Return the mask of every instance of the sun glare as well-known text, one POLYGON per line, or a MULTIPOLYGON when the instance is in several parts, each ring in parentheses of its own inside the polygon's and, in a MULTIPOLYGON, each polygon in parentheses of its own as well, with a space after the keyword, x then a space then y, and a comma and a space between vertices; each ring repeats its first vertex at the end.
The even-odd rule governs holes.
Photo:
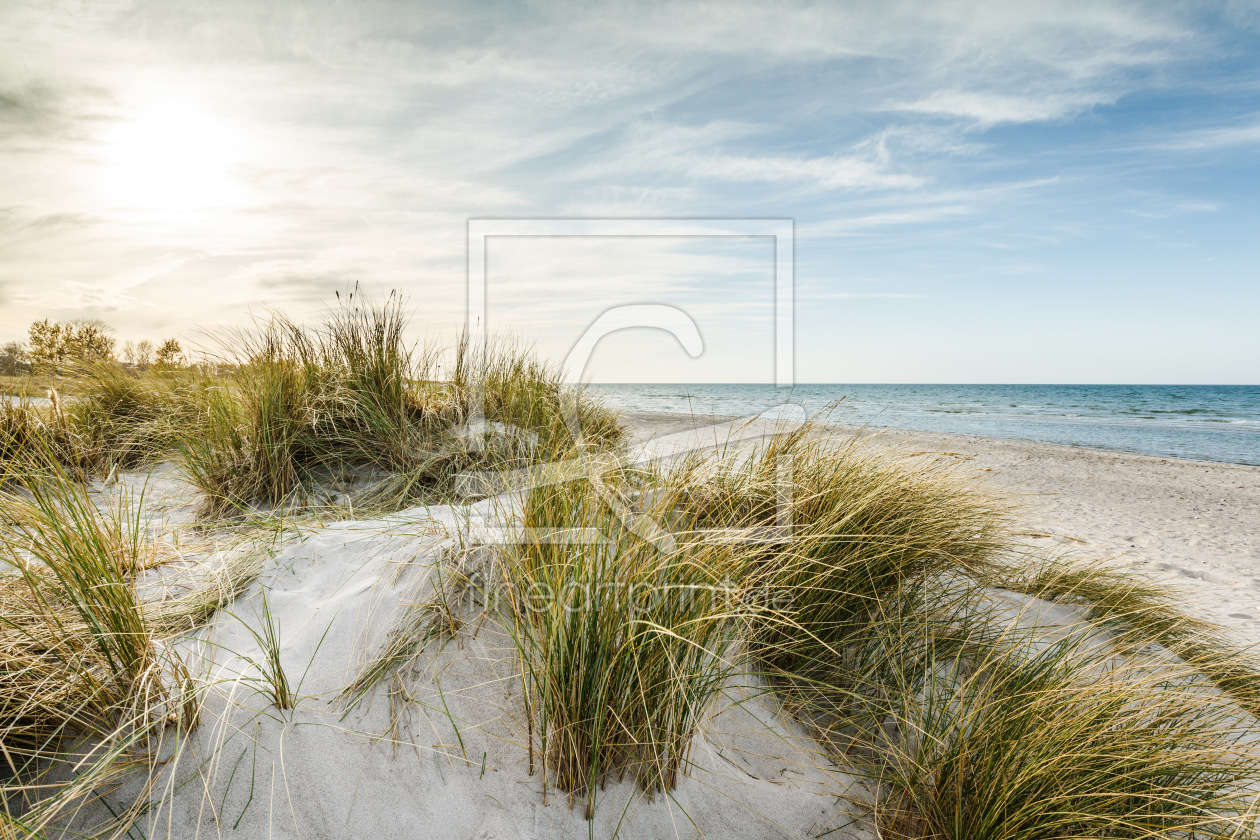
POLYGON ((126 206, 158 210, 193 210, 239 203, 241 192, 230 171, 239 154, 239 140, 225 124, 195 107, 179 101, 170 101, 152 105, 133 120, 119 124, 107 137, 108 185, 112 199, 126 206))

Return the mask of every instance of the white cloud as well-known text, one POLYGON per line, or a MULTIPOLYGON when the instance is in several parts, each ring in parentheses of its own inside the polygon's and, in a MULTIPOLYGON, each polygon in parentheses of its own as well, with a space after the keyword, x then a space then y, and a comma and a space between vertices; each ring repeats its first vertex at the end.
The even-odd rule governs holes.
POLYGON ((1260 124, 1206 128, 1178 133, 1166 139, 1152 143, 1145 148, 1149 149, 1171 151, 1212 151, 1228 148, 1260 145, 1260 124))
POLYGON ((861 236, 880 229, 961 221, 981 217, 997 207, 1022 200, 1060 182, 1058 177, 1006 182, 964 189, 940 189, 920 192, 912 195, 884 196, 850 205, 847 213, 833 213, 833 218, 799 225, 796 232, 801 239, 861 236))
POLYGON ((888 110, 905 111, 935 116, 964 118, 981 127, 988 127, 1004 123, 1041 122, 1064 119, 1101 104, 1111 104, 1116 96, 1100 92, 1071 94, 1053 94, 1041 96, 1029 96, 952 90, 936 92, 925 98, 913 102, 888 104, 888 110))
POLYGON ((866 230, 894 226, 923 224, 971 215, 977 212, 971 206, 953 204, 948 205, 874 213, 830 220, 804 226, 798 231, 801 236, 806 237, 855 235, 866 230))
POLYGON ((921 186, 928 179, 908 174, 891 172, 875 161, 849 156, 840 156, 825 158, 795 158, 776 156, 713 155, 706 157, 698 156, 684 162, 680 169, 693 177, 704 177, 721 180, 814 185, 820 189, 855 188, 886 188, 903 189, 921 186))
POLYGON ((717 183, 760 183, 822 190, 887 188, 900 190, 921 187, 928 179, 896 170, 885 150, 877 144, 863 143, 828 156, 794 156, 740 152, 729 147, 755 147, 766 144, 770 130, 763 126, 718 121, 698 126, 683 126, 640 123, 631 126, 624 140, 611 153, 568 173, 572 180, 624 179, 633 175, 662 174, 717 183))

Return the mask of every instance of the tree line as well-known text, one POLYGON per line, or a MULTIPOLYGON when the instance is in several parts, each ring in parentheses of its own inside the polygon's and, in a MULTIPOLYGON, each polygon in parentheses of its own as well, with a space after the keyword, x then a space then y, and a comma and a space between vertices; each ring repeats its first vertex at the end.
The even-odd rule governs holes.
POLYGON ((26 341, 10 341, 0 346, 0 375, 56 375, 73 366, 85 362, 115 361, 141 371, 157 366, 166 368, 183 366, 185 360, 179 340, 172 338, 156 344, 148 340, 127 341, 118 349, 110 325, 95 319, 78 319, 62 322, 43 319, 30 324, 26 341))

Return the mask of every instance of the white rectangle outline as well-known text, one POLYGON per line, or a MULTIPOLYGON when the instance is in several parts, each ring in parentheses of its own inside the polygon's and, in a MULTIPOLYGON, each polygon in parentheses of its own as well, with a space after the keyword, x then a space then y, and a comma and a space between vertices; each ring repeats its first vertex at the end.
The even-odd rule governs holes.
POLYGON ((794 219, 469 219, 467 233, 467 334, 474 347, 482 347, 486 336, 487 238, 493 236, 542 236, 749 237, 772 237, 774 241, 774 366, 776 387, 793 387, 795 383, 794 332, 794 219))

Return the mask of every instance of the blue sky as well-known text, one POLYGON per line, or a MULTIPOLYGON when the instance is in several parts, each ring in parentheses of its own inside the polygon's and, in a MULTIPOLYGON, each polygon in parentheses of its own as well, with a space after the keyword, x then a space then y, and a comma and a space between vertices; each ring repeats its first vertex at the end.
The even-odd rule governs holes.
MULTIPOLYGON (((793 218, 796 226, 796 369, 800 382, 1260 382, 1260 189, 1260 7, 1252 3, 838 3, 554 4, 19 2, 0 3, 0 339, 20 337, 36 317, 103 317, 122 339, 184 335, 241 322, 248 311, 271 305, 305 318, 347 283, 405 291, 415 308, 416 338, 449 336, 464 317, 466 221, 471 218, 793 218)), ((625 303, 671 303, 692 315, 706 341, 703 355, 691 360, 665 335, 635 330, 603 341, 591 371, 605 381, 764 381, 770 378, 772 253, 765 240, 497 240, 489 246, 490 321, 559 360, 604 307, 625 303)))

